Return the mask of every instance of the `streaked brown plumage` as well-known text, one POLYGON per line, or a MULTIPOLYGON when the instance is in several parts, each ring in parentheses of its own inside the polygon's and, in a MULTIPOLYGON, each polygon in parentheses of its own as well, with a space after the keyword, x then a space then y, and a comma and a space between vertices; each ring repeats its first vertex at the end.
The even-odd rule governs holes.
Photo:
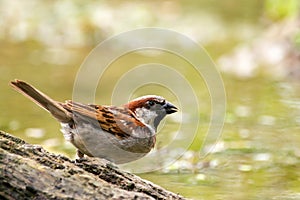
POLYGON ((69 100, 64 103, 53 100, 26 82, 19 80, 11 81, 11 86, 18 91, 52 114, 62 125, 62 131, 66 139, 72 143, 77 149, 79 158, 85 154, 89 156, 105 158, 116 163, 124 163, 132 161, 142 157, 148 153, 155 146, 155 136, 157 127, 160 121, 167 115, 177 111, 176 107, 161 97, 153 95, 145 96, 135 99, 128 103, 120 107, 115 106, 95 105, 91 104, 87 105, 81 103, 73 102, 69 100))

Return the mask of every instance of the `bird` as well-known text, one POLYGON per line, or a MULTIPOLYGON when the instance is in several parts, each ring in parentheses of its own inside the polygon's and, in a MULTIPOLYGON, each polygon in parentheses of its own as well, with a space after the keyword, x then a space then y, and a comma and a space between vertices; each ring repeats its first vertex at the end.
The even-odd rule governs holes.
POLYGON ((73 144, 77 150, 76 154, 78 159, 83 159, 85 155, 89 157, 97 157, 105 159, 117 164, 122 164, 131 162, 139 159, 145 156, 154 148, 156 141, 156 133, 159 124, 164 117, 170 114, 177 112, 178 108, 161 96, 153 95, 147 95, 136 98, 121 106, 107 105, 85 104, 68 100, 64 102, 55 101, 28 83, 17 79, 10 82, 10 85, 16 90, 50 113, 61 125, 61 130, 65 139, 73 144))

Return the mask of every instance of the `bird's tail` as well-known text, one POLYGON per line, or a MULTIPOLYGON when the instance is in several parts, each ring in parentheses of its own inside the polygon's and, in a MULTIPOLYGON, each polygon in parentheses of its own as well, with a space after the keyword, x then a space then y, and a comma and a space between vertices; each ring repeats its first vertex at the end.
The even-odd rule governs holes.
POLYGON ((14 80, 16 81, 11 81, 10 84, 13 88, 28 98, 49 112, 58 120, 65 123, 69 122, 72 120, 71 113, 69 112, 60 105, 60 103, 52 99, 29 84, 23 81, 19 80, 14 80))

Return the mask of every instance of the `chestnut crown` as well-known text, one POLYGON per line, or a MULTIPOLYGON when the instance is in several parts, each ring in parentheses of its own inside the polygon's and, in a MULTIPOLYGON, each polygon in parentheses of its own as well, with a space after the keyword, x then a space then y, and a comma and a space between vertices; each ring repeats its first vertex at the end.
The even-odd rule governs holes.
POLYGON ((177 107, 172 104, 164 99, 163 97, 154 95, 146 95, 148 96, 143 96, 135 99, 131 101, 127 104, 125 104, 125 107, 129 108, 131 111, 135 113, 138 119, 145 123, 149 125, 154 129, 156 130, 160 122, 167 114, 171 114, 176 112, 178 111, 177 107))

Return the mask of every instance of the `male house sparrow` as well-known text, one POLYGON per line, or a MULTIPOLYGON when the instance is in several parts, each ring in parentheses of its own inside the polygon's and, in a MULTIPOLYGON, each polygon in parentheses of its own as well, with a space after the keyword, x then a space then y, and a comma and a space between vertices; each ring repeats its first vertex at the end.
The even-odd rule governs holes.
POLYGON ((19 80, 11 81, 11 86, 18 91, 49 112, 61 123, 62 129, 65 139, 71 142, 77 149, 77 157, 82 158, 85 154, 92 157, 97 157, 104 158, 118 164, 130 162, 138 159, 144 156, 154 147, 156 139, 155 136, 157 127, 162 119, 168 114, 177 112, 177 108, 162 97, 153 95, 145 96, 135 99, 124 105, 119 107, 115 106, 97 105, 90 104, 86 105, 68 100, 64 103, 53 100, 26 82, 19 80))

